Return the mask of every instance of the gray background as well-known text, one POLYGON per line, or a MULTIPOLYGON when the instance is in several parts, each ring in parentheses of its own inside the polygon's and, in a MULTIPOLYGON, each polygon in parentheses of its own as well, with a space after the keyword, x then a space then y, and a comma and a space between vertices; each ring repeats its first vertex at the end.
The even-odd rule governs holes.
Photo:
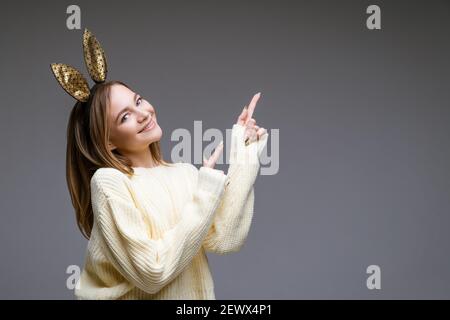
POLYGON ((450 216, 449 87, 450 65, 450 2, 444 1, 164 1, 76 1, 82 12, 82 29, 73 31, 66 29, 66 9, 73 1, 2 1, 0 14, 1 156, 0 293, 2 299, 73 299, 73 292, 66 288, 66 266, 74 264, 82 267, 87 243, 77 229, 65 179, 66 125, 74 100, 60 88, 50 71, 49 62, 61 62, 73 65, 87 75, 82 55, 82 31, 86 26, 99 39, 108 56, 109 70, 108 79, 123 80, 150 100, 158 111, 164 155, 168 159, 173 143, 169 134, 178 127, 193 130, 193 120, 203 120, 203 128, 230 129, 244 104, 259 90, 263 94, 255 113, 257 122, 266 128, 280 130, 280 169, 277 175, 258 177, 255 187, 255 218, 246 244, 239 253, 223 256, 209 255, 218 299, 382 299, 450 298, 450 216), (371 3, 381 6, 382 30, 371 31, 366 28, 366 9, 371 3), (366 286, 366 267, 372 264, 381 266, 381 290, 368 290, 366 286))

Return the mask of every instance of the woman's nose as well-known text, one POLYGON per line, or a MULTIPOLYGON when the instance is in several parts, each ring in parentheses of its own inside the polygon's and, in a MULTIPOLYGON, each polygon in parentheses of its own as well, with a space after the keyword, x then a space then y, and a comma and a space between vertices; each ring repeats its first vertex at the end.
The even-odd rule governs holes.
POLYGON ((143 110, 138 110, 139 118, 142 120, 144 120, 151 116, 151 113, 149 111, 143 110))

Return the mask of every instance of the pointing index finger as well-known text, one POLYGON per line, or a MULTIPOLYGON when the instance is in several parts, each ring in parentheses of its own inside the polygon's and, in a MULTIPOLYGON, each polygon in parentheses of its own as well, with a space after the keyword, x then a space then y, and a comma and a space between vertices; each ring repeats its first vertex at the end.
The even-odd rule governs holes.
POLYGON ((214 151, 213 155, 210 157, 212 158, 214 163, 216 163, 223 149, 223 141, 221 141, 214 151))
POLYGON ((247 117, 247 121, 252 118, 253 113, 255 109, 257 103, 261 95, 261 94, 259 91, 258 93, 254 95, 250 103, 249 102, 247 117))

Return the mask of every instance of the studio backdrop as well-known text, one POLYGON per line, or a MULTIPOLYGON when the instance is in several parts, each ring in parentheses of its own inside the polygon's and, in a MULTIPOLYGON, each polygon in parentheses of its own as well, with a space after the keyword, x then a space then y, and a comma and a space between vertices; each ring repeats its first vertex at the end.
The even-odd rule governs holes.
POLYGON ((254 115, 260 125, 268 130, 269 138, 256 182, 254 216, 247 240, 239 252, 222 256, 208 253, 217 299, 450 299, 450 104, 450 3, 446 1, 223 1, 2 1, 0 13, 1 176, 0 203, 0 299, 74 299, 73 279, 84 265, 87 241, 78 230, 65 177, 66 129, 74 100, 57 85, 49 64, 62 61, 86 73, 80 41, 85 27, 93 32, 107 53, 108 78, 123 81, 147 98, 156 109, 163 133, 161 145, 164 158, 171 162, 185 161, 201 167, 203 155, 224 139, 224 156, 216 167, 226 171, 230 131, 242 109, 256 92, 262 92, 254 115))

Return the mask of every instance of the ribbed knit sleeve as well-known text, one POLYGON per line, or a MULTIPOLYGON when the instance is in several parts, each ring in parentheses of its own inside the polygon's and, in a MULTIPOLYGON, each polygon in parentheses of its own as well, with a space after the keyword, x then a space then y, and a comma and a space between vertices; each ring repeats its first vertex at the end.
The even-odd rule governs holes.
POLYGON ((212 222, 214 213, 223 194, 226 180, 226 176, 222 171, 204 167, 200 167, 197 184, 192 199, 185 204, 182 210, 181 219, 177 225, 163 234, 161 239, 150 239, 144 214, 135 200, 130 187, 130 182, 126 175, 113 168, 104 168, 97 170, 91 180, 91 190, 94 220, 98 227, 100 235, 104 242, 107 255, 115 267, 126 279, 145 292, 153 294, 159 291, 176 277, 191 261, 198 252, 212 222))
POLYGON ((247 237, 253 217, 254 207, 254 183, 259 171, 260 166, 259 159, 267 143, 268 133, 261 137, 261 139, 246 146, 244 140, 245 127, 235 124, 232 128, 230 158, 230 163, 227 176, 228 182, 221 200, 215 214, 213 223, 203 243, 203 247, 207 251, 223 255, 229 253, 239 251, 243 245, 247 237))

